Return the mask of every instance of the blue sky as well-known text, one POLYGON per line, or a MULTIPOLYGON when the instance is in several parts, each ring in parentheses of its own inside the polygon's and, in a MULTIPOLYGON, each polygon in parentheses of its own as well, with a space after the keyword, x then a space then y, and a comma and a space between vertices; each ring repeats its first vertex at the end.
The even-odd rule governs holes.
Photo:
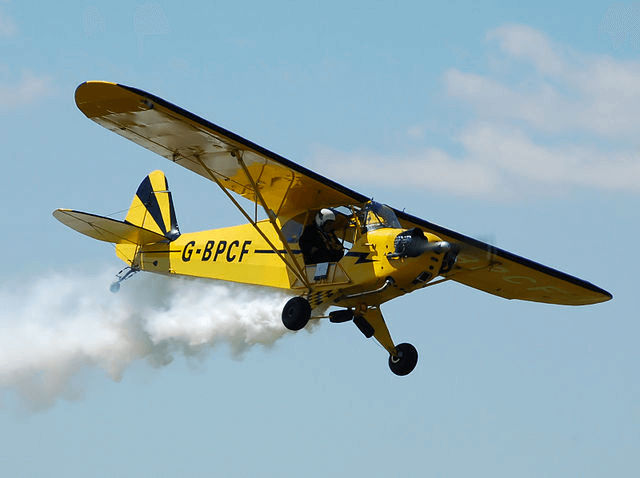
POLYGON ((73 2, 41 4, 0 0, 0 122, 4 168, 0 177, 4 252, 0 288, 0 467, 7 476, 319 476, 414 474, 437 476, 637 476, 640 471, 640 403, 638 299, 633 275, 640 265, 635 247, 640 211, 640 68, 636 4, 567 2, 504 3, 496 2, 288 2, 73 2), (115 81, 154 93, 311 169, 395 207, 594 282, 614 294, 614 301, 580 309, 507 301, 451 283, 407 295, 382 307, 394 339, 414 343, 421 356, 415 372, 401 379, 388 372, 385 352, 350 324, 323 323, 309 331, 285 334, 277 324, 282 295, 216 283, 173 282, 139 274, 113 296, 107 286, 121 266, 111 247, 69 231, 50 215, 59 206, 106 214, 126 210, 137 185, 150 170, 164 169, 171 186, 182 232, 239 224, 243 219, 212 184, 95 125, 78 111, 72 98, 76 85, 91 79, 115 81))

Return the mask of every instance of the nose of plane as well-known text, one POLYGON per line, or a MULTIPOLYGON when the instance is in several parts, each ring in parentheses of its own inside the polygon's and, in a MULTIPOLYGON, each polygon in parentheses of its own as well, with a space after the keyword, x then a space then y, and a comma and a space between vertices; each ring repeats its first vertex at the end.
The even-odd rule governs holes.
POLYGON ((421 229, 417 228, 412 228, 397 235, 394 242, 394 246, 395 250, 392 256, 399 257, 417 257, 426 252, 439 254, 448 252, 451 248, 450 242, 442 241, 434 241, 430 242, 421 229))

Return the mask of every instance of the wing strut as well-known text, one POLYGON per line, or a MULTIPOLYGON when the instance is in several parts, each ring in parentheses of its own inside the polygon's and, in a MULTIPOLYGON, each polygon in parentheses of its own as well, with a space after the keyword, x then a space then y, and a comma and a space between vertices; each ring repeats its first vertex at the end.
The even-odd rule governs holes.
MULTIPOLYGON (((302 279, 307 288, 311 291, 310 283, 306 279, 305 274, 300 265, 294 258, 294 254, 289 245, 280 227, 277 223, 275 214, 272 210, 268 208, 265 201, 249 171, 244 161, 243 162, 241 151, 237 152, 237 159, 244 171, 246 176, 250 183, 264 211, 279 237, 284 247, 292 261, 293 265, 296 270, 295 271, 281 255, 281 258, 297 277, 302 279), (297 269, 298 274, 295 273, 297 269)), ((274 251, 278 252, 274 247, 274 251)))
POLYGON ((256 208, 256 220, 252 219, 251 217, 224 186, 220 182, 214 173, 202 160, 199 156, 194 156, 202 168, 206 171, 209 176, 220 188, 230 200, 268 244, 285 265, 307 288, 309 292, 313 291, 311 285, 295 260, 294 255, 275 220, 271 211, 267 209, 265 202, 260 194, 256 185, 241 157, 236 152, 232 152, 232 156, 235 156, 247 176, 256 195, 260 199, 260 203, 277 233, 290 257, 292 259, 293 265, 288 261, 266 235, 257 225, 257 205, 256 208))

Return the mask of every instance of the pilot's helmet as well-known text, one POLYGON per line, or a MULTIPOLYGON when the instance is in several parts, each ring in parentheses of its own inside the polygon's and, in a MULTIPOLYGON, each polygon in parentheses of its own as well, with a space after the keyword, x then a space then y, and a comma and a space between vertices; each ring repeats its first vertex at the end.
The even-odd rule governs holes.
POLYGON ((335 221, 336 217, 334 212, 330 209, 323 208, 317 213, 315 220, 317 227, 321 227, 329 221, 335 221))

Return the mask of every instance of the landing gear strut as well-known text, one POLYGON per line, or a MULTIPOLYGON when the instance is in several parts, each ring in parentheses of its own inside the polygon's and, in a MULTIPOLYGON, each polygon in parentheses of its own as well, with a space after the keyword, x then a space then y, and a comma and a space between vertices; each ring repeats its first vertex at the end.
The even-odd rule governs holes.
MULTIPOLYGON (((352 320, 360 330, 367 338, 374 337, 389 353, 389 366, 392 372, 399 376, 405 376, 412 372, 417 365, 418 353, 414 346, 408 343, 394 344, 378 306, 370 307, 364 305, 358 308, 334 311, 329 314, 330 321, 336 323, 346 322, 352 320)), ((282 312, 282 321, 287 330, 298 331, 305 327, 311 318, 311 306, 308 300, 303 297, 293 297, 285 305, 282 312)))
POLYGON ((400 376, 404 376, 410 373, 414 369, 417 364, 418 358, 418 353, 414 346, 408 343, 403 343, 396 346, 396 354, 389 357, 389 367, 393 373, 400 376))
POLYGON ((311 307, 309 302, 303 297, 292 297, 285 305, 282 312, 282 322, 287 329, 294 331, 300 330, 306 326, 311 316, 311 307))
MULTIPOLYGON (((417 351, 413 345, 406 343, 395 345, 390 335, 386 324, 378 306, 370 307, 363 305, 352 312, 354 316, 353 321, 358 328, 367 338, 373 337, 389 352, 389 367, 394 374, 401 376, 407 375, 413 371, 417 364, 418 359, 418 355, 417 351)), ((347 314, 344 310, 343 314, 347 314)))

